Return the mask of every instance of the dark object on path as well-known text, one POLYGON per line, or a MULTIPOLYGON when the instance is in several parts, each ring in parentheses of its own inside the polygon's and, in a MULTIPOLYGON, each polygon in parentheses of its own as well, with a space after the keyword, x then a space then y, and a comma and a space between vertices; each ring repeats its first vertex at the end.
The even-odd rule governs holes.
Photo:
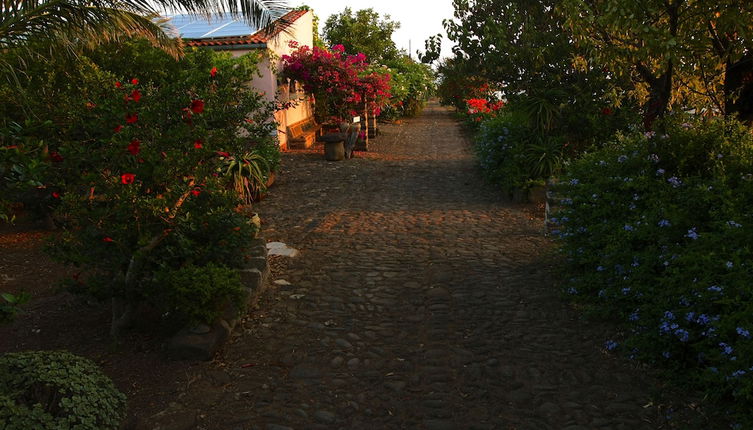
POLYGON ((345 156, 345 150, 343 142, 346 140, 346 133, 329 133, 321 136, 320 140, 324 142, 325 150, 325 159, 329 161, 341 161, 345 156))

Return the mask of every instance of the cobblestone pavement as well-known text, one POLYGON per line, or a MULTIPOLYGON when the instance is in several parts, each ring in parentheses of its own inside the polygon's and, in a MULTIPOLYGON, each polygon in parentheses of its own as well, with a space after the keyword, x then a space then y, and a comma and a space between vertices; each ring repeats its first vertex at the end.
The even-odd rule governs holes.
POLYGON ((604 329, 581 321, 560 297, 552 281, 546 257, 552 247, 542 233, 542 220, 527 206, 513 205, 480 181, 468 143, 448 111, 432 103, 423 115, 402 125, 386 126, 368 154, 358 153, 356 159, 327 163, 319 152, 285 154, 283 171, 268 198, 257 206, 265 223, 267 241, 282 241, 301 251, 296 259, 274 260, 273 283, 252 317, 247 319, 214 363, 192 369, 180 403, 196 411, 199 428, 280 430, 291 429, 663 429, 658 409, 650 406, 654 378, 603 352, 604 329))

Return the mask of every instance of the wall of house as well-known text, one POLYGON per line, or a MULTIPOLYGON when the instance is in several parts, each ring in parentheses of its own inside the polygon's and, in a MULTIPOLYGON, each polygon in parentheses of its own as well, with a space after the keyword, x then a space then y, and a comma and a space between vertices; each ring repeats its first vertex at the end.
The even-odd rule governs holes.
MULTIPOLYGON (((301 46, 313 46, 313 13, 309 11, 298 19, 285 31, 267 42, 267 53, 259 65, 261 76, 254 77, 251 84, 266 96, 270 101, 274 101, 279 89, 280 100, 284 102, 291 100, 300 100, 295 106, 275 114, 275 119, 279 125, 278 134, 280 144, 283 149, 287 149, 287 139, 285 133, 288 125, 301 121, 313 116, 313 106, 309 98, 293 85, 288 85, 288 82, 278 82, 276 73, 281 67, 283 55, 288 55, 295 50, 289 46, 289 41, 296 41, 301 46)), ((239 56, 251 51, 248 50, 236 50, 231 52, 235 56, 239 56)))

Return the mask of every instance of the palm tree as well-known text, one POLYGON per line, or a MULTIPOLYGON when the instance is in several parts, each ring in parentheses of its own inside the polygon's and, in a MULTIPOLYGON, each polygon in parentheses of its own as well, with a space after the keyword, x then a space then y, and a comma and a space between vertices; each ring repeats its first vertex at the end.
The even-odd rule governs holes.
POLYGON ((155 45, 176 56, 181 52, 180 40, 171 38, 163 31, 165 20, 159 18, 160 12, 183 13, 199 16, 220 15, 228 14, 234 17, 243 17, 249 24, 259 28, 266 27, 285 12, 287 2, 283 0, 0 0, 0 52, 21 48, 35 51, 34 46, 63 46, 69 48, 94 45, 123 38, 137 36, 146 37, 155 45))

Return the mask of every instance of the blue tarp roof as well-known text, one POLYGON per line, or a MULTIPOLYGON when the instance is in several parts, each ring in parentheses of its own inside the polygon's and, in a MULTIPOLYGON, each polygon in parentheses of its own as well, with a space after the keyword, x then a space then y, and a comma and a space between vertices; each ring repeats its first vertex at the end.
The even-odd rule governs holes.
POLYGON ((213 15, 209 21, 205 18, 187 15, 176 15, 167 17, 170 18, 169 23, 175 30, 173 35, 181 37, 185 39, 197 39, 240 36, 246 36, 251 35, 259 31, 259 29, 246 23, 242 18, 233 18, 229 16, 220 17, 213 15))

